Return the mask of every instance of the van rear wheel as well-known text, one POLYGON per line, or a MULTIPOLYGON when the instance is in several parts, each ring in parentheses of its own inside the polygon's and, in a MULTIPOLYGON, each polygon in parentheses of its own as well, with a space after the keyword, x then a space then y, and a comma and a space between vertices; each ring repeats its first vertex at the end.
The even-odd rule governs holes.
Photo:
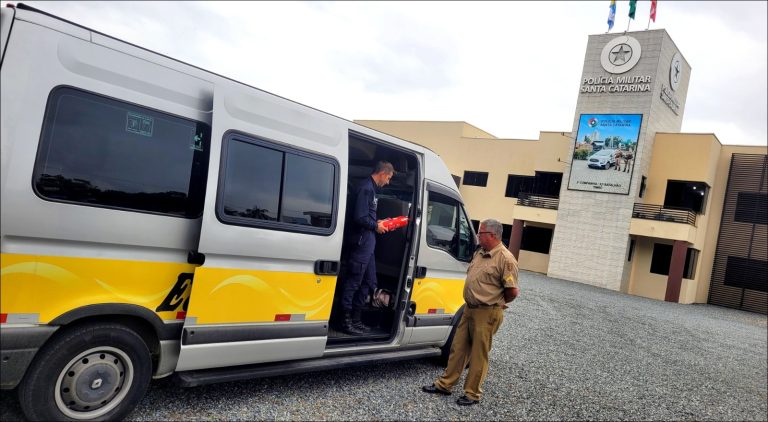
POLYGON ((42 349, 30 368, 19 388, 19 397, 22 410, 30 420, 105 420, 122 419, 131 411, 146 392, 151 378, 152 368, 150 352, 142 337, 123 325, 107 323, 96 323, 75 327, 56 337, 42 349))

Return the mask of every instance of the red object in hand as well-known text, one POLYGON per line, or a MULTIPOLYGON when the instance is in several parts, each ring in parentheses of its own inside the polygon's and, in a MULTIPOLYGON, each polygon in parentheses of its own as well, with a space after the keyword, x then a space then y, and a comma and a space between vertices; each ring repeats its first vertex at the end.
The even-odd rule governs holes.
POLYGON ((382 222, 384 226, 387 230, 392 230, 400 228, 407 226, 409 221, 408 217, 404 216, 399 216, 397 217, 384 219, 382 222))

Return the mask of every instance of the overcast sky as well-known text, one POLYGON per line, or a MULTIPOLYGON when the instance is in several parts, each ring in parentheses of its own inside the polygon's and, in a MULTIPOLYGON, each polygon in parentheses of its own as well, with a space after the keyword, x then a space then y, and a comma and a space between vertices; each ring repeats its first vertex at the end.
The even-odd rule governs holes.
MULTIPOLYGON (((109 2, 29 1, 25 3, 96 30, 346 119, 466 121, 500 138, 538 139, 539 131, 571 131, 588 35, 606 33, 609 0, 585 2, 220 2, 109 2)), ((767 144, 767 2, 700 1, 680 2, 659 0, 654 29, 665 28, 692 68, 682 131, 690 133, 715 133, 723 144, 767 144)), ((644 30, 648 24, 650 1, 640 1, 629 31, 644 30)), ((614 34, 628 28, 628 1, 618 0, 614 34)))

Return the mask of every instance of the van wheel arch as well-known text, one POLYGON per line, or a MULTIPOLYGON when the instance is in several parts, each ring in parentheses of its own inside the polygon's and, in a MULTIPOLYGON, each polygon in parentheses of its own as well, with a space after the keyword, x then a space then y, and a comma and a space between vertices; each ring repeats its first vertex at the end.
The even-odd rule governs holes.
POLYGON ((182 324, 174 324, 178 327, 168 327, 156 314, 141 306, 128 304, 95 304, 77 308, 67 312, 52 320, 49 325, 62 326, 48 341, 52 341, 54 336, 61 335, 81 325, 99 322, 104 323, 113 323, 122 325, 137 333, 143 340, 149 349, 152 356, 153 368, 153 374, 157 369, 160 350, 160 340, 180 339, 182 324))

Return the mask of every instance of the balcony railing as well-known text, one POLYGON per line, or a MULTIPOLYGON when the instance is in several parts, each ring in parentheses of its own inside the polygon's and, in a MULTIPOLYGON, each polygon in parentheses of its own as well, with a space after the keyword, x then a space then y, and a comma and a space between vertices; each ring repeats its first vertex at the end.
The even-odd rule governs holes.
POLYGON ((654 220, 665 221, 688 224, 696 227, 696 213, 689 209, 679 209, 665 208, 661 205, 651 204, 635 203, 633 209, 632 217, 634 218, 654 220))
POLYGON ((556 196, 519 192, 518 197, 517 204, 530 207, 544 208, 548 209, 557 210, 559 203, 559 198, 556 196))

